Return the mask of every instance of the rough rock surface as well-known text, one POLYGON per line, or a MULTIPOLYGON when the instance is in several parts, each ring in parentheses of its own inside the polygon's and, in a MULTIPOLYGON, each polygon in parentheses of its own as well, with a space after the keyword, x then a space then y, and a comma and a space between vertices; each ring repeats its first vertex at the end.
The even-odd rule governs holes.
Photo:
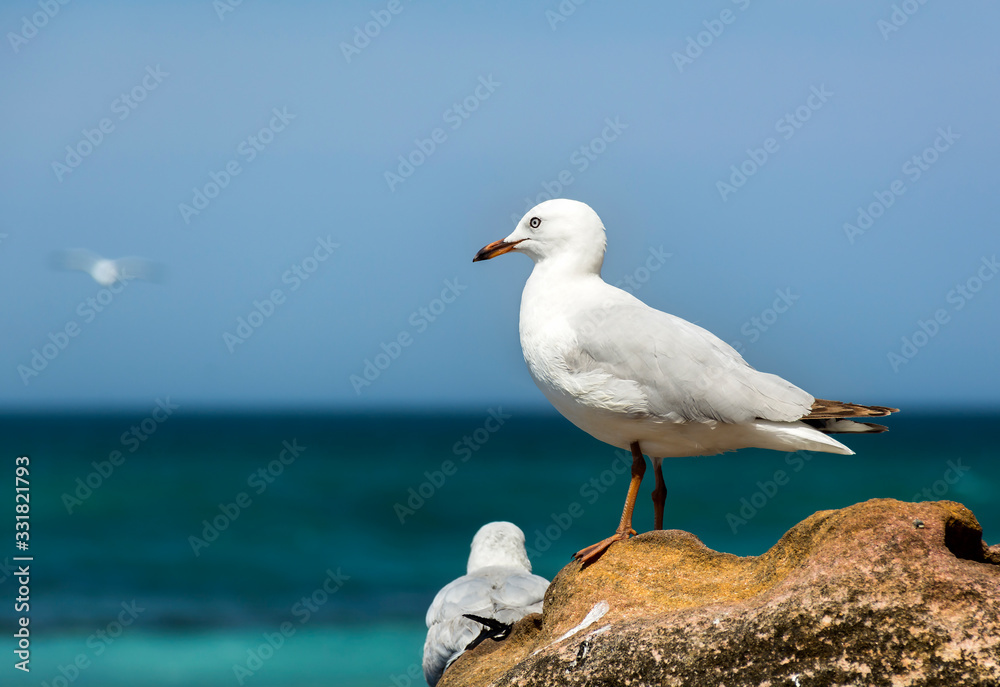
POLYGON ((951 687, 1000 684, 1000 546, 985 547, 980 526, 970 510, 955 502, 907 503, 881 498, 839 510, 818 512, 788 531, 772 549, 760 556, 743 558, 710 550, 690 533, 674 530, 647 533, 611 547, 600 560, 585 569, 573 561, 556 576, 546 594, 544 613, 523 618, 504 642, 487 641, 461 657, 445 674, 438 687, 586 685, 604 687, 631 685, 739 686, 938 685, 951 687), (562 637, 580 624, 603 601, 608 609, 602 617, 568 637, 562 637))

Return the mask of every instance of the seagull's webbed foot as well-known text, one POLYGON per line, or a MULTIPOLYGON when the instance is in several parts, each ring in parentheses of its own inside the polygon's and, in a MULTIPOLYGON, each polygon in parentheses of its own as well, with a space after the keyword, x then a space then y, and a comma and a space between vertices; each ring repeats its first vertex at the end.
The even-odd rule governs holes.
POLYGON ((484 626, 479 635, 471 642, 466 646, 465 650, 470 651, 487 639, 491 639, 495 641, 501 641, 509 636, 513 626, 512 624, 502 623, 494 619, 482 617, 470 614, 463 614, 465 618, 470 619, 484 626))
POLYGON ((599 559, 610 546, 619 541, 625 541, 630 537, 636 534, 635 530, 629 528, 629 530, 624 532, 620 531, 609 537, 592 545, 580 550, 573 555, 574 559, 581 561, 584 568, 599 559))
POLYGON ((582 561, 584 568, 598 559, 613 543, 626 540, 637 533, 631 526, 632 516, 636 497, 645 469, 645 462, 638 440, 630 444, 633 460, 630 483, 621 519, 615 534, 574 554, 575 559, 582 561))

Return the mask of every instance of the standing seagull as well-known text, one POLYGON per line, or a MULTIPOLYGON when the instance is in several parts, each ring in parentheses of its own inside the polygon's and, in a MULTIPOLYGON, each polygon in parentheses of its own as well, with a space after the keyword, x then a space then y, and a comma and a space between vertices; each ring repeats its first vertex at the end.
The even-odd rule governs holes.
POLYGON ((661 530, 666 489, 662 474, 663 457, 711 455, 748 446, 783 451, 810 450, 850 455, 854 453, 827 433, 882 432, 886 427, 847 419, 884 416, 898 409, 820 400, 776 375, 753 370, 733 348, 708 331, 681 318, 651 308, 627 292, 605 283, 600 275, 606 246, 605 227, 588 204, 557 198, 531 208, 508 237, 485 246, 474 258, 475 263, 515 250, 529 256, 535 263, 522 295, 520 314, 520 341, 529 372, 546 398, 570 421, 599 440, 633 453, 632 476, 621 520, 614 535, 574 554, 587 565, 597 559, 611 544, 635 534, 631 526, 633 507, 645 469, 644 453, 650 456, 657 475, 653 493, 655 528, 661 530))
POLYGON ((482 527, 474 537, 467 567, 467 574, 454 580, 438 592, 426 614, 428 630, 423 654, 423 669, 426 681, 433 687, 446 669, 466 650, 473 648, 486 638, 502 639, 506 637, 515 622, 528 614, 541 612, 545 592, 550 584, 545 578, 531 574, 531 565, 526 553, 523 532, 510 522, 492 522, 482 527))

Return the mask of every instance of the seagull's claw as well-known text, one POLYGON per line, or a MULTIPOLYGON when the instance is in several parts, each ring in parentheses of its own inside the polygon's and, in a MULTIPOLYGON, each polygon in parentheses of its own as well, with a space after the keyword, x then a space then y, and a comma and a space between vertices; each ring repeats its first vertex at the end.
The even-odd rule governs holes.
POLYGON ((609 537, 599 542, 580 550, 574 554, 573 558, 582 562, 584 568, 591 564, 601 557, 608 548, 617 541, 625 541, 637 533, 631 528, 625 532, 620 531, 609 537))

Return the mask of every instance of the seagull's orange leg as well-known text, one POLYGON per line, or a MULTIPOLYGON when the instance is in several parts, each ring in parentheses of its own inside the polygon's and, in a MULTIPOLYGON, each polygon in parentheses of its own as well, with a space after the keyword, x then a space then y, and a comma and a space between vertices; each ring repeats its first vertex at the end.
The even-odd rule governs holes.
POLYGON ((656 485, 652 494, 652 498, 654 505, 654 530, 663 530, 663 518, 665 501, 667 494, 665 483, 662 472, 662 458, 658 459, 652 459, 656 481, 656 485))
POLYGON ((646 468, 644 459, 638 442, 632 442, 630 446, 633 459, 631 474, 631 479, 620 523, 615 534, 574 554, 574 558, 583 562, 584 567, 596 561, 614 542, 626 540, 635 533, 631 525, 633 512, 638 491, 646 468))

